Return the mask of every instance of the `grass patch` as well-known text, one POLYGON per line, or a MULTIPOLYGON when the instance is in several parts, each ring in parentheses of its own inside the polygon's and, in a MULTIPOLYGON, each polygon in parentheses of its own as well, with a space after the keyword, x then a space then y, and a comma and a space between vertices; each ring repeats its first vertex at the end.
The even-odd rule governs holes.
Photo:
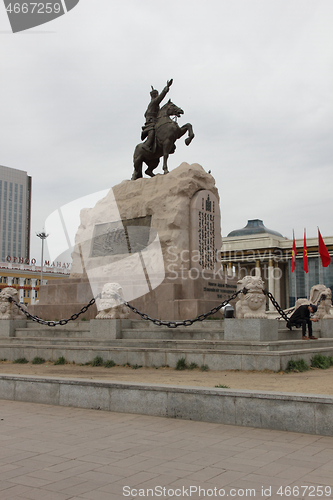
POLYGON ((299 360, 289 360, 286 370, 286 372, 303 372, 309 370, 310 368, 303 358, 299 360))
POLYGON ((315 368, 326 369, 330 368, 333 364, 333 357, 331 356, 328 357, 320 354, 316 354, 311 360, 311 366, 315 368))
POLYGON ((91 365, 91 366, 96 367, 105 365, 104 364, 104 362, 102 357, 101 356, 97 356, 92 360, 91 365))
POLYGON ((58 358, 54 363, 54 365, 62 365, 66 364, 66 359, 62 356, 58 358))
POLYGON ((13 363, 20 364, 24 364, 28 363, 28 361, 24 356, 23 358, 19 358, 13 361, 13 363))
POLYGON ((183 357, 178 360, 176 365, 175 370, 183 370, 187 369, 187 365, 186 362, 185 357, 183 357))
POLYGON ((198 368, 198 367, 197 363, 193 362, 188 366, 189 371, 190 370, 192 370, 198 368))
POLYGON ((131 368, 133 369, 137 369, 142 368, 142 365, 134 364, 136 365, 132 365, 131 368))
POLYGON ((217 384, 219 385, 215 385, 215 388, 231 388, 229 386, 221 384, 217 384))
POLYGON ((209 371, 209 368, 207 364, 204 364, 200 366, 200 370, 203 371, 209 371))
POLYGON ((111 368, 115 366, 116 364, 113 360, 109 360, 104 363, 104 367, 109 368, 111 368))
POLYGON ((43 364, 45 363, 45 359, 41 357, 37 356, 33 358, 32 363, 33 364, 43 364))

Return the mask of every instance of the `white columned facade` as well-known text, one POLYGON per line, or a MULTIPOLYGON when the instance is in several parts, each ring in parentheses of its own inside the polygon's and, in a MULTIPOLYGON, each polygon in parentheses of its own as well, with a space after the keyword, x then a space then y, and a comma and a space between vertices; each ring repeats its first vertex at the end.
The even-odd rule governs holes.
MULTIPOLYGON (((275 293, 274 286, 274 274, 273 276, 274 270, 273 263, 273 259, 270 258, 268 264, 268 290, 274 297, 274 291, 275 293)), ((274 306, 270 300, 269 299, 268 306, 268 307, 270 311, 274 311, 275 310, 274 306)))

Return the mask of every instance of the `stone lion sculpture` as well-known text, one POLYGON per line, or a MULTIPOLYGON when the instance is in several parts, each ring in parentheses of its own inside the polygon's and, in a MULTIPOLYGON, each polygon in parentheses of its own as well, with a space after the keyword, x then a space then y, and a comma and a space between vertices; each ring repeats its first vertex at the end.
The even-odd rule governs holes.
POLYGON ((313 317, 319 319, 333 319, 333 315, 330 313, 332 306, 332 293, 331 289, 322 284, 317 284, 312 287, 310 293, 310 299, 301 298, 296 301, 295 308, 296 309, 301 305, 308 304, 306 305, 313 304, 318 306, 317 312, 315 313, 313 317))
POLYGON ((99 312, 96 317, 96 319, 125 319, 129 317, 129 312, 128 308, 124 303, 123 293, 122 288, 118 283, 106 283, 103 287, 101 298, 98 302, 98 306, 99 312))
MULTIPOLYGON (((21 319, 25 318, 24 313, 14 304, 8 299, 12 299, 19 304, 19 299, 18 292, 15 288, 9 287, 5 287, 0 293, 0 320, 21 319)), ((21 307, 25 307, 22 304, 21 307)))
POLYGON ((264 283, 261 277, 255 276, 246 276, 237 282, 238 290, 245 287, 247 290, 247 294, 241 293, 238 301, 236 304, 236 318, 254 318, 265 319, 267 318, 266 309, 266 297, 263 292, 264 288, 264 283))

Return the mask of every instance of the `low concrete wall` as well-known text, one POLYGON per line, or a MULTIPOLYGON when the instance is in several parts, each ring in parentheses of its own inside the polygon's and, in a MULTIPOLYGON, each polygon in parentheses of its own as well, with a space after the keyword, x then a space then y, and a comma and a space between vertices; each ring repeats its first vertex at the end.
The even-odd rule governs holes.
POLYGON ((58 379, 47 377, 30 377, 7 375, 0 375, 0 399, 104 410, 108 411, 140 414, 244 426, 323 435, 333 435, 333 400, 331 396, 237 390, 171 386, 167 385, 148 385, 137 383, 126 383, 71 379, 58 379))

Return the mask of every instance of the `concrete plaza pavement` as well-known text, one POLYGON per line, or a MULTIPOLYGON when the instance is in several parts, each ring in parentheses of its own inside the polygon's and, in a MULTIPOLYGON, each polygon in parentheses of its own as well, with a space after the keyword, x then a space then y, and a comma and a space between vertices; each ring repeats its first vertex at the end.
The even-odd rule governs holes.
POLYGON ((106 500, 131 498, 219 498, 224 497, 241 498, 333 498, 333 437, 288 432, 121 413, 2 400, 0 400, 0 500, 106 500))

